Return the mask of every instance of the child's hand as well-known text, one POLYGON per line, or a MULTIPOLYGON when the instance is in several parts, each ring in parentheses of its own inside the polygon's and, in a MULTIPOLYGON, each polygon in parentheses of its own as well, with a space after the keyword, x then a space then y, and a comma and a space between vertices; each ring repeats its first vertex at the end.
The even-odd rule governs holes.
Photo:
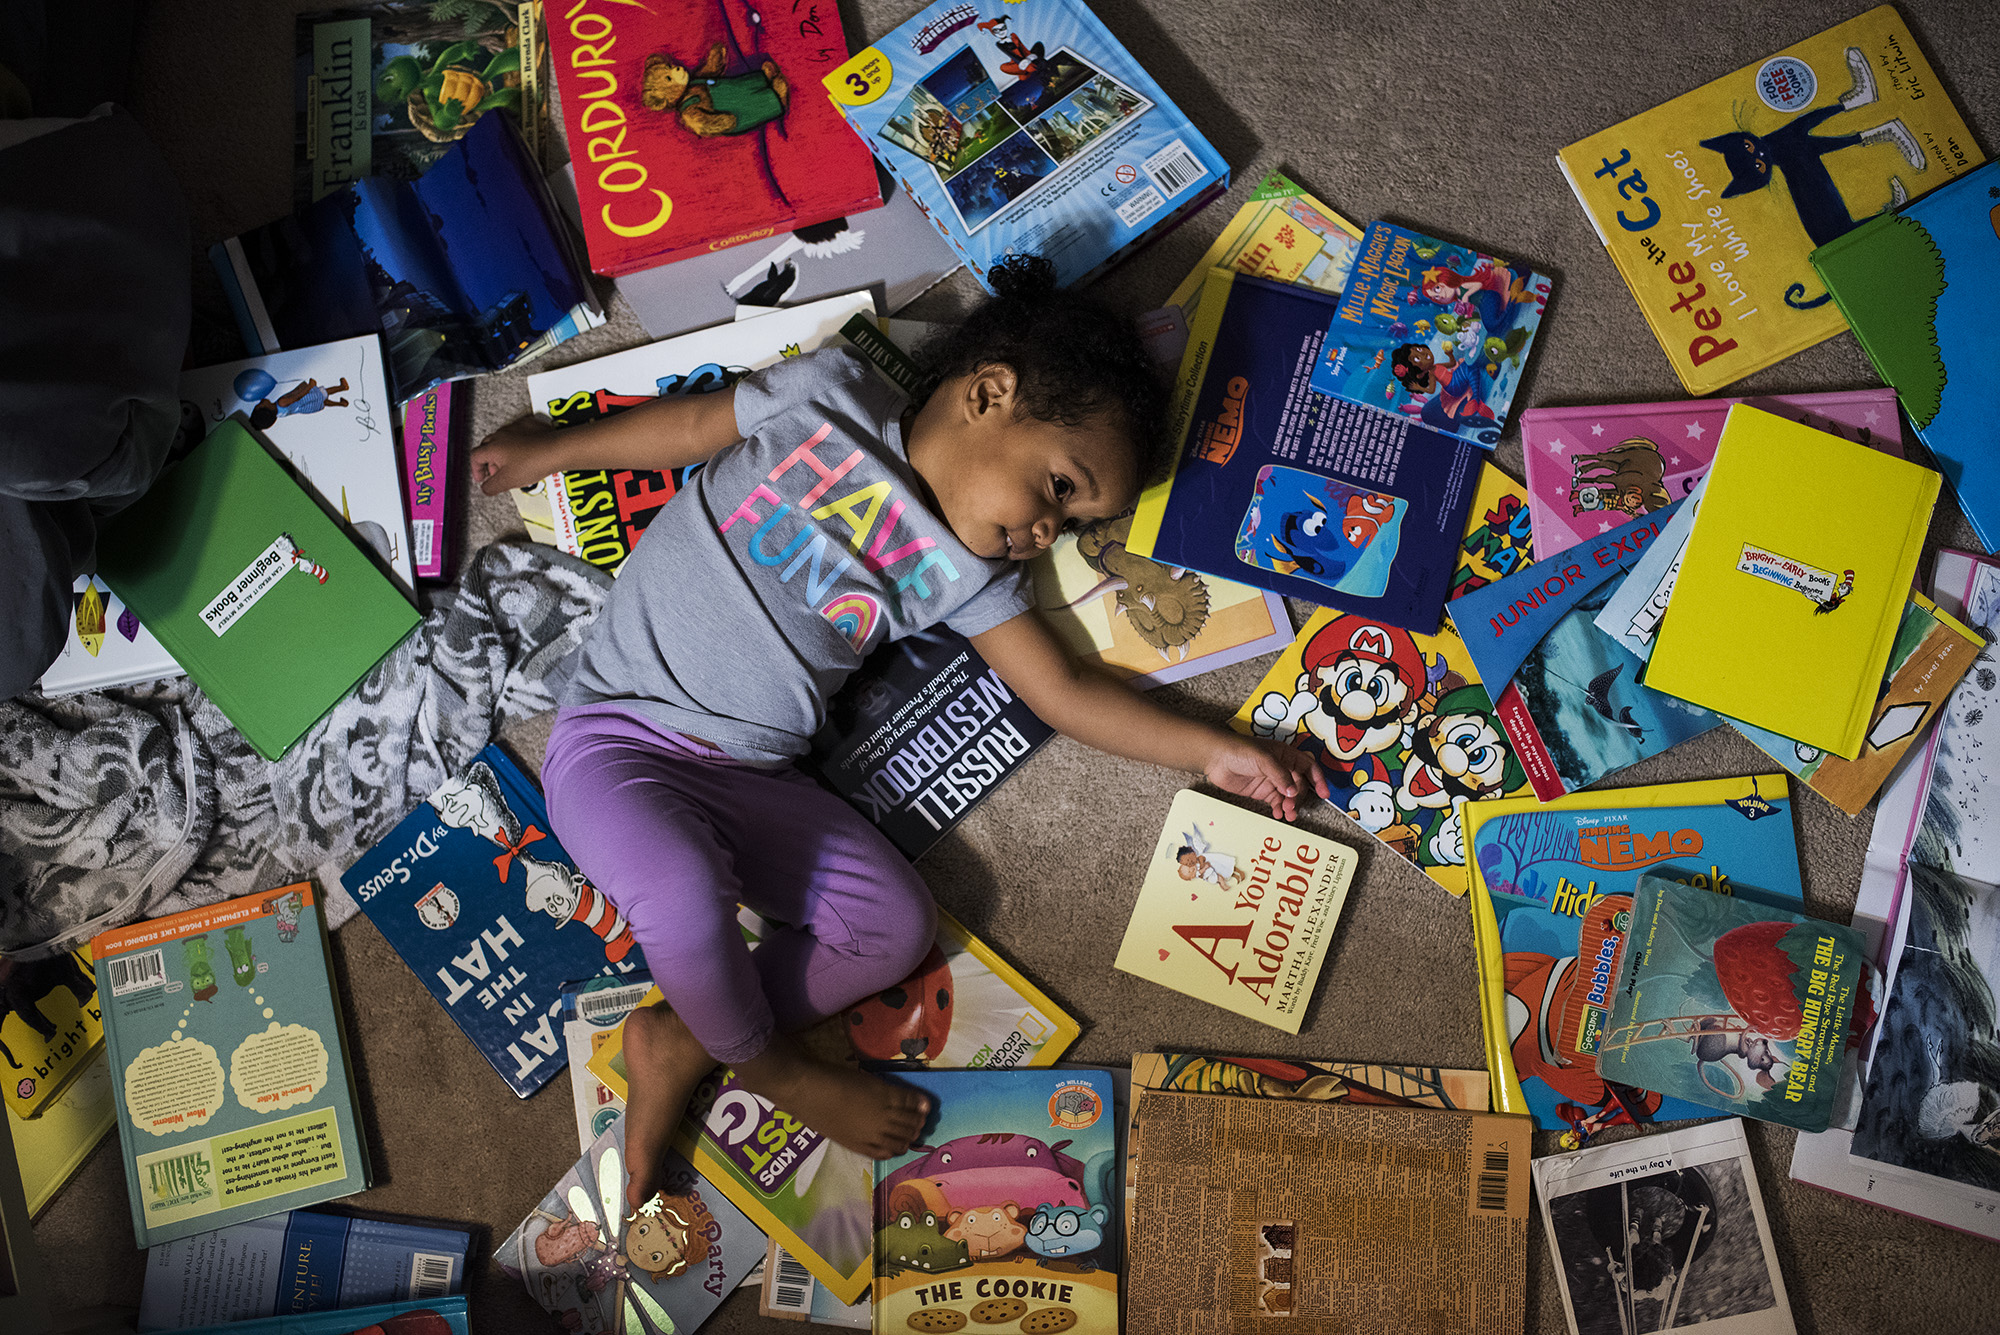
POLYGON ((1290 746, 1268 739, 1252 739, 1225 732, 1218 740, 1203 769, 1209 781, 1225 791, 1267 804, 1274 819, 1295 820, 1299 798, 1307 782, 1322 800, 1329 797, 1329 789, 1320 767, 1310 757, 1290 746))
POLYGON ((470 453, 471 476, 485 495, 497 495, 507 490, 531 485, 559 468, 555 461, 555 448, 558 429, 529 417, 524 417, 495 431, 470 453))

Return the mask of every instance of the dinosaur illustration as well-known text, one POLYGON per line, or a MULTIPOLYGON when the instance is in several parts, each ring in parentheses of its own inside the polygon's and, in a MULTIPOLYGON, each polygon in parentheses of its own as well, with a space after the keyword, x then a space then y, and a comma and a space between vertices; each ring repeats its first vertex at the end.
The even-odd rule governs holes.
POLYGON ((1076 552, 1094 570, 1107 578, 1077 602, 1115 591, 1117 607, 1141 638, 1169 661, 1186 658, 1189 646, 1207 624, 1210 610, 1209 592, 1202 576, 1191 571, 1174 569, 1130 552, 1125 545, 1132 521, 1130 514, 1116 519, 1095 521, 1079 529, 1076 552))

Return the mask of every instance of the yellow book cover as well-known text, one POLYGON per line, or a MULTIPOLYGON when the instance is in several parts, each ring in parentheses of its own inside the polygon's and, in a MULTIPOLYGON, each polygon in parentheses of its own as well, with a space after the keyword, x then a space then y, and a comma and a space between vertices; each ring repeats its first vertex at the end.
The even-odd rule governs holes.
POLYGON ((1689 393, 1702 396, 1843 331, 1847 325, 1808 260, 1813 249, 1975 167, 1984 159, 1971 133, 1895 7, 1885 4, 1569 146, 1558 154, 1558 164, 1689 393))
POLYGON ((1646 685, 1848 760, 1856 758, 1864 742, 1942 479, 1929 469, 1745 405, 1730 410, 1647 671, 1646 685))
MULTIPOLYGON (((1361 826, 1456 895, 1465 891, 1464 845, 1458 811, 1459 803, 1528 793, 1532 789, 1458 632, 1447 617, 1436 634, 1416 634, 1361 615, 1321 608, 1311 617, 1229 721, 1239 733, 1288 741, 1314 757, 1326 772, 1334 802, 1361 826)), ((1524 489, 1496 467, 1485 463, 1460 550, 1453 597, 1533 562, 1524 489)))
POLYGON ((1359 857, 1343 845, 1191 790, 1181 790, 1172 805, 1115 962, 1116 968, 1293 1034, 1299 1032, 1359 857))
POLYGON ((38 1215, 110 1132, 117 1118, 107 1056, 101 1047, 83 1065, 75 1079, 32 1120, 8 1119, 30 1215, 38 1215))
POLYGON ((1209 270, 1218 266, 1336 294, 1344 288, 1362 237, 1362 230, 1282 174, 1275 172, 1264 178, 1167 302, 1192 320, 1209 270))
MULTIPOLYGON (((713 1073, 694 1093, 691 1114, 677 1129, 675 1145, 700 1173, 844 1303, 852 1304, 869 1289, 873 1257, 872 1164, 830 1141, 739 1085, 730 1070, 713 1073)), ((1077 1022, 958 922, 940 910, 935 946, 910 979, 825 1021, 804 1036, 808 1046, 831 1061, 851 1057, 910 1069, 1048 1067, 1056 1062, 1081 1032, 1077 1022)), ((628 1096, 620 1024, 593 1053, 586 1067, 623 1100, 628 1096)), ((756 939, 762 920, 745 916, 746 936, 756 939)), ((657 985, 640 1002, 641 1007, 663 1000, 657 985)))
POLYGON ((0 960, 0 982, 4 982, 9 1005, 0 1015, 0 1052, 8 1063, 4 1092, 7 1105, 17 1119, 37 1118, 103 1047, 104 1033, 93 962, 87 946, 41 961, 0 960))
MULTIPOLYGON (((1572 793, 1542 803, 1531 796, 1470 805, 1465 811, 1466 843, 1475 847, 1483 823, 1519 813, 1620 807, 1630 809, 1731 805, 1751 820, 1779 812, 1774 805, 1790 797, 1789 780, 1782 774, 1757 775, 1572 793)), ((1467 897, 1472 919, 1479 1000, 1494 1112, 1525 1113, 1531 1111, 1512 1056, 1512 1031, 1507 973, 1499 925, 1487 885, 1475 860, 1469 868, 1470 893, 1467 897)))

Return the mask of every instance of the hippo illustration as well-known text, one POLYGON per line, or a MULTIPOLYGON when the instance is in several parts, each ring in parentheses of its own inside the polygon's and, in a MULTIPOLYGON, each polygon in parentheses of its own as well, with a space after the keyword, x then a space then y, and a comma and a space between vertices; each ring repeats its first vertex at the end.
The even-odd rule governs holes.
POLYGON ((1072 1142, 1066 1139, 1051 1145, 1033 1137, 1006 1132, 956 1138, 892 1172, 876 1189, 877 1218, 891 1218, 906 1208, 918 1214, 928 1211, 948 1220, 950 1214, 1011 1204, 1024 1214, 1042 1205, 1088 1207, 1083 1163, 1062 1151, 1072 1142))

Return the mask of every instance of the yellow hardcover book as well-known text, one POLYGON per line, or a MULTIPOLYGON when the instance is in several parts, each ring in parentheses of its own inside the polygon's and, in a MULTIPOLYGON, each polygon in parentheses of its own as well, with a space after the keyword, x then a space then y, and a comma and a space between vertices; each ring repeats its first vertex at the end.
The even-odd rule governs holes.
MULTIPOLYGON (((1633 809, 1731 804, 1751 819, 1791 796, 1787 778, 1782 773, 1571 793, 1544 803, 1528 797, 1475 804, 1465 807, 1466 845, 1475 846, 1481 824, 1517 813, 1618 807, 1633 809)), ((1487 886, 1475 859, 1468 871, 1471 892, 1467 897, 1472 920, 1482 1028, 1495 1112, 1526 1113, 1531 1111, 1513 1059, 1505 958, 1497 918, 1487 886)))
POLYGON ((1702 396, 1845 330, 1847 324, 1808 260, 1813 249, 1973 168, 1984 159, 1971 133, 1895 7, 1885 4, 1567 147, 1558 154, 1558 164, 1689 393, 1702 396))
POLYGON ((1119 969, 1293 1034, 1299 1032, 1358 860, 1353 849, 1189 789, 1175 797, 1114 965, 1119 969))
POLYGON ((32 1120, 8 1119, 30 1215, 38 1215, 109 1133, 117 1117, 107 1058, 102 1046, 85 1061, 75 1079, 32 1120))
POLYGON ((1929 469, 1745 405, 1731 408, 1646 674, 1646 685, 1851 761, 1860 753, 1909 593, 1942 478, 1929 469))
MULTIPOLYGON (((1361 826, 1454 894, 1466 892, 1464 845, 1458 811, 1460 803, 1529 793, 1531 786, 1458 633, 1448 617, 1436 634, 1416 634, 1364 616, 1321 607, 1305 624, 1229 722, 1237 732, 1287 741, 1312 755, 1327 773, 1333 801, 1361 826)), ((1453 595, 1478 587, 1533 562, 1524 489, 1496 467, 1485 463, 1460 550, 1453 595)))
POLYGON ((1362 230, 1282 174, 1275 172, 1264 178, 1167 302, 1192 320, 1209 270, 1218 266, 1336 294, 1344 288, 1362 237, 1362 230))
POLYGON ((87 946, 44 961, 0 961, 11 1005, 0 1016, 0 1049, 9 1064, 3 1095, 15 1118, 34 1119, 69 1086, 92 1057, 104 1048, 104 1032, 91 953, 87 946))

